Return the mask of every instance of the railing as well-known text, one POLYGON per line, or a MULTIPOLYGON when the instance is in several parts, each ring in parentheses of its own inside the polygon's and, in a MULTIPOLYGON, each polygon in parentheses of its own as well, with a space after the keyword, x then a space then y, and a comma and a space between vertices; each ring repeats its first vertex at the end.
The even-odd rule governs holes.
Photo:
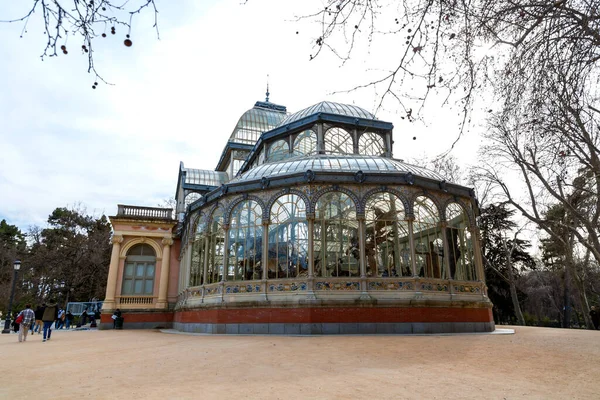
POLYGON ((121 296, 118 300, 119 305, 150 305, 154 303, 154 297, 152 296, 126 296, 128 297, 121 296))
POLYGON ((173 220, 173 210, 169 208, 142 207, 138 206, 124 205, 119 204, 118 207, 117 217, 136 218, 154 219, 169 220, 173 220))

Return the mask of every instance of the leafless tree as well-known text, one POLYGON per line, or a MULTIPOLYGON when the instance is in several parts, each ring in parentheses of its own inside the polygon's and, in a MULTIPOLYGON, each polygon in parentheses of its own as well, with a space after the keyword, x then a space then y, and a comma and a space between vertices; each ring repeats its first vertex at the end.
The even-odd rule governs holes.
POLYGON ((318 57, 325 49, 333 52, 344 62, 357 55, 354 51, 361 43, 373 44, 384 37, 393 37, 395 41, 389 52, 390 65, 383 66, 378 77, 350 89, 355 90, 367 87, 375 87, 381 95, 380 107, 386 98, 394 98, 409 119, 416 118, 433 91, 443 95, 447 104, 459 106, 463 117, 458 139, 470 117, 477 96, 486 88, 495 88, 501 105, 523 99, 529 101, 544 94, 536 88, 543 87, 554 77, 547 71, 554 65, 568 64, 572 70, 570 76, 572 87, 583 89, 600 58, 600 18, 598 2, 593 0, 553 1, 529 0, 405 0, 398 2, 391 0, 327 0, 324 8, 304 17, 318 20, 321 27, 311 59, 318 57), (409 90, 416 85, 419 89, 409 90))
MULTIPOLYGON (((133 42, 130 36, 132 24, 135 16, 146 10, 153 10, 155 16, 154 25, 158 37, 158 11, 154 0, 129 0, 119 3, 109 0, 28 0, 30 6, 23 15, 10 19, 4 19, 0 22, 11 23, 23 23, 21 37, 27 33, 28 24, 36 19, 42 20, 46 42, 40 58, 59 56, 59 52, 66 56, 71 51, 77 51, 77 47, 81 46, 80 51, 88 57, 88 72, 94 74, 97 81, 106 82, 99 73, 95 63, 94 53, 95 49, 94 44, 97 39, 106 38, 111 35, 121 34, 121 30, 125 31, 123 44, 128 47, 132 46, 133 42), (76 45, 67 47, 69 36, 75 40, 76 45)), ((98 82, 94 82, 93 89, 97 86, 98 82)))
MULTIPOLYGON (((581 246, 600 263, 600 232, 598 224, 600 217, 600 203, 598 199, 600 188, 600 153, 598 149, 600 134, 596 98, 588 85, 580 86, 581 74, 588 77, 583 81, 592 86, 596 73, 574 60, 559 59, 565 55, 549 52, 546 67, 539 75, 546 75, 548 79, 538 80, 531 75, 531 81, 515 81, 514 85, 502 87, 505 103, 503 110, 493 117, 487 134, 488 144, 484 149, 484 155, 491 161, 485 169, 484 177, 498 185, 507 200, 527 218, 535 223, 547 234, 567 248, 572 249, 574 245, 568 238, 573 238, 576 245, 581 246), (564 217, 557 219, 548 219, 545 213, 557 203, 564 209, 564 217), (523 183, 521 192, 510 182, 511 178, 523 183)), ((585 294, 583 283, 576 273, 574 255, 568 252, 566 264, 578 287, 579 293, 585 294)), ((582 298, 583 313, 589 326, 587 301, 582 298)), ((531 69, 526 63, 522 68, 531 69)))

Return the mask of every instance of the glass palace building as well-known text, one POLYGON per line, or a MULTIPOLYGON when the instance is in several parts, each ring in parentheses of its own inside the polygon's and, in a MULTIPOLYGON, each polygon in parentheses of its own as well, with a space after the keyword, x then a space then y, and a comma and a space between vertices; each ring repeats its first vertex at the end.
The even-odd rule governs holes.
POLYGON ((479 234, 476 224, 477 209, 473 189, 451 183, 435 172, 392 157, 393 125, 356 106, 323 101, 293 114, 266 99, 244 113, 234 128, 214 170, 191 169, 180 164, 176 190, 176 210, 147 207, 119 205, 117 215, 110 218, 114 229, 112 255, 101 327, 112 327, 111 313, 117 308, 122 309, 126 328, 170 327, 183 331, 210 333, 281 334, 424 333, 493 331, 495 327, 485 285, 479 234))

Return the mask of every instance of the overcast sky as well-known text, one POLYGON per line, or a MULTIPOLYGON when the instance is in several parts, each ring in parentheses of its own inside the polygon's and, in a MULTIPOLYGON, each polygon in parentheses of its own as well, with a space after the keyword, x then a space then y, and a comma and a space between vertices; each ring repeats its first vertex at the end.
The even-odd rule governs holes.
MULTIPOLYGON (((92 90, 94 76, 87 73, 87 57, 80 52, 81 42, 76 36, 67 38, 68 55, 39 60, 45 44, 42 25, 32 20, 21 40, 22 23, 0 24, 0 217, 24 230, 33 225, 43 225, 53 209, 81 203, 89 213, 115 215, 117 204, 153 206, 174 195, 180 161, 193 168, 214 169, 223 148, 239 117, 258 100, 264 100, 268 73, 270 77, 270 101, 287 106, 290 113, 324 100, 354 104, 373 112, 379 97, 373 90, 343 94, 332 94, 368 81, 377 68, 383 68, 394 55, 389 43, 379 49, 361 49, 352 60, 344 65, 332 55, 327 53, 310 62, 314 40, 319 34, 319 26, 313 23, 295 21, 295 16, 307 14, 320 7, 320 1, 310 0, 292 3, 272 0, 251 0, 244 4, 237 0, 167 2, 158 0, 160 40, 152 27, 154 15, 148 12, 135 20, 131 35, 133 47, 123 46, 125 31, 117 27, 117 34, 97 39, 95 57, 97 69, 113 86, 101 85, 92 90)), ((423 154, 433 156, 448 148, 457 135, 455 111, 440 109, 432 100, 426 124, 420 122, 411 124, 400 119, 400 112, 391 104, 377 114, 378 119, 394 123, 394 157, 411 158, 423 154)), ((475 127, 459 144, 453 154, 461 160, 473 162, 478 141, 475 127)), ((31 1, 0 0, 0 20, 21 16, 31 1)))

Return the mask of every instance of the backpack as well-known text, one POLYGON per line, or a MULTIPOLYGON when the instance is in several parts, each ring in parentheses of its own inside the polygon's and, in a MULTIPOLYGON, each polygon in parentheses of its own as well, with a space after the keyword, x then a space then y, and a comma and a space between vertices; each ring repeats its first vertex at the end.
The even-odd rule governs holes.
POLYGON ((17 317, 15 321, 16 324, 21 324, 23 320, 23 318, 24 318, 22 313, 20 313, 17 317))

